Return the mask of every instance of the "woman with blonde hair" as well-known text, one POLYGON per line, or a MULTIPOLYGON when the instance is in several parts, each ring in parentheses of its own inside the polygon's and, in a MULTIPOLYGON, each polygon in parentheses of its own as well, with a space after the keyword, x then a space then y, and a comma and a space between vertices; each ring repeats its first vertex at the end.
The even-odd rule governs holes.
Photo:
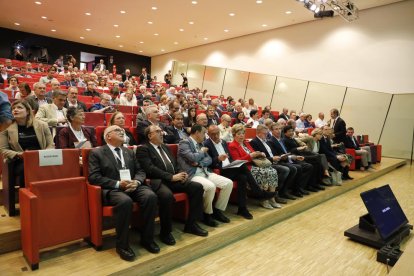
MULTIPOLYGON (((266 158, 265 153, 253 150, 253 149, 249 144, 245 142, 245 127, 240 124, 235 124, 232 128, 232 133, 234 140, 228 146, 229 151, 231 156, 233 160, 243 160, 247 161, 247 165, 259 185, 263 190, 271 192, 275 192, 278 185, 278 178, 277 171, 270 166, 266 167, 258 167, 253 163, 253 159, 257 159, 266 158)), ((267 208, 265 209, 282 208, 275 200, 275 198, 268 200, 263 200, 261 203, 262 207, 267 208)))

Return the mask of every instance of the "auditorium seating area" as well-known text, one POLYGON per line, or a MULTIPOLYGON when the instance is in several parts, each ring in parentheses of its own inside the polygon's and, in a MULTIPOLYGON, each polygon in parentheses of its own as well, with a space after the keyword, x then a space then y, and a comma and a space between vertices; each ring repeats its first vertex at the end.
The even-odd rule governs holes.
MULTIPOLYGON (((26 152, 24 158, 25 182, 26 187, 21 189, 16 194, 12 164, 3 163, 2 185, 3 195, 2 201, 8 214, 12 216, 20 214, 21 226, 21 247, 26 258, 32 269, 37 269, 40 261, 39 250, 74 240, 85 239, 98 250, 102 249, 103 241, 104 219, 113 217, 113 208, 109 206, 102 206, 100 187, 88 182, 88 157, 90 149, 77 150, 63 149, 63 156, 64 164, 59 167, 39 167, 38 151, 26 152), (15 197, 19 194, 20 212, 16 211, 15 197)), ((112 113, 103 113, 85 112, 85 126, 93 128, 99 147, 103 144, 102 138, 112 113)), ((139 106, 132 106, 114 105, 114 110, 123 112, 125 117, 125 125, 135 137, 138 143, 136 120, 139 110, 139 106)), ((174 216, 178 221, 184 221, 188 214, 188 200, 185 193, 176 193, 174 216)), ((375 164, 381 162, 381 145, 373 145, 369 140, 367 135, 362 135, 359 139, 363 145, 372 146, 375 157, 375 164)), ((18 77, 19 83, 26 82, 33 90, 33 85, 46 73, 26 73, 26 77, 18 77)), ((89 109, 100 98, 81 95, 85 88, 78 87, 79 94, 78 100, 84 102, 89 109)), ((136 203, 133 208, 134 214, 132 227, 139 228, 139 208, 136 203)), ((359 162, 354 150, 347 149, 347 153, 355 157, 350 170, 357 170, 359 162)), ((9 83, 5 81, 0 87, 0 91, 8 94, 11 102, 15 100, 7 88, 9 83)), ((252 128, 246 128, 246 139, 253 139, 256 135, 256 130, 252 128)), ((176 91, 197 95, 197 91, 189 91, 177 86, 176 91)), ((13 60, 12 67, 22 67, 27 63, 13 60)), ((312 198, 306 198, 307 204, 316 204, 323 199, 319 194, 321 198, 309 203, 312 198)), ((168 145, 173 153, 177 155, 177 144, 168 145)), ((237 183, 234 183, 234 189, 231 202, 235 203, 237 183)), ((147 88, 146 91, 155 92, 158 83, 152 83, 153 88, 147 88)), ((276 119, 281 112, 271 109, 271 113, 276 119)), ((55 75, 59 82, 64 81, 64 75, 55 75)), ((338 188, 343 193, 350 188, 333 187, 332 190, 338 188)), ((228 101, 224 98, 220 104, 226 108, 228 101)), ((20 71, 8 71, 9 75, 18 75, 20 71)), ((154 104, 159 104, 154 92, 152 99, 154 104)), ((283 218, 284 207, 280 215, 275 221, 283 218)), ((161 116, 161 121, 168 124, 165 116, 161 116)), ((100 93, 109 93, 109 90, 96 90, 100 93)), ((68 87, 60 86, 61 91, 67 91, 68 87)), ((197 115, 207 111, 197 109, 197 115)), ((211 96, 210 100, 218 98, 217 94, 211 96)), ((231 115, 231 111, 223 111, 223 114, 231 115)), ((258 107, 258 112, 261 117, 262 107, 258 107)), ((50 90, 50 84, 47 84, 46 92, 50 90)), ((0 59, 0 64, 4 64, 5 59, 0 59)), ((33 68, 37 68, 38 64, 32 64, 33 68)), ((331 191, 327 191, 328 194, 336 194, 331 191)), ((121 93, 127 88, 120 88, 121 93)), ((166 87, 164 83, 158 87, 166 87)), ((312 128, 306 130, 310 134, 312 128)), ((135 90, 140 84, 136 83, 135 90)), ((140 93, 137 89, 136 96, 140 93)))

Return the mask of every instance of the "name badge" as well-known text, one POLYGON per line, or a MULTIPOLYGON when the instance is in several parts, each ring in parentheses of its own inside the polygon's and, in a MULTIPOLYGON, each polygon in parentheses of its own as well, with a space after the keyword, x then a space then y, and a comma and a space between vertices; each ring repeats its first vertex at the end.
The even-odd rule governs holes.
POLYGON ((131 181, 130 169, 129 171, 129 169, 121 169, 122 170, 119 170, 120 178, 121 182, 123 180, 131 181))

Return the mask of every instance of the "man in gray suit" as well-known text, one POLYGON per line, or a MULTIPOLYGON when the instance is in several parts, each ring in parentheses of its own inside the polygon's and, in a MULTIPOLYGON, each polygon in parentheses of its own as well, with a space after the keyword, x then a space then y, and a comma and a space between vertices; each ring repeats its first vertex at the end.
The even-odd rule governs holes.
POLYGON ((212 162, 211 157, 207 154, 208 148, 203 146, 202 143, 205 137, 206 129, 199 125, 194 125, 191 129, 190 138, 180 141, 178 149, 178 156, 177 160, 179 165, 188 175, 189 180, 202 184, 204 191, 204 196, 203 200, 204 204, 204 223, 209 226, 216 227, 217 223, 215 220, 226 223, 231 222, 223 213, 227 206, 228 202, 233 186, 233 181, 229 179, 211 172, 208 169, 212 162), (213 208, 213 200, 215 195, 216 187, 220 188, 221 190, 214 206, 213 208))

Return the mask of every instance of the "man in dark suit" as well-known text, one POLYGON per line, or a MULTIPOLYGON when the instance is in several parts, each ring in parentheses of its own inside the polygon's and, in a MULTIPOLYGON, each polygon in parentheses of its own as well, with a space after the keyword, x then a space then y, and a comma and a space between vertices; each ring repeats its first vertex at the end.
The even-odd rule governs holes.
MULTIPOLYGON (((182 171, 178 165, 176 159, 170 151, 168 147, 163 144, 162 130, 157 126, 151 125, 145 130, 145 134, 148 138, 148 142, 137 149, 137 158, 150 179, 158 179, 161 181, 158 190, 163 189, 167 192, 183 192, 187 194, 189 199, 189 214, 185 226, 184 231, 190 233, 201 236, 207 236, 208 232, 200 227, 196 221, 202 219, 203 205, 203 195, 204 191, 202 185, 196 182, 190 181, 186 172, 182 171)), ((165 238, 161 234, 161 238, 175 243, 174 239, 171 234, 171 225, 169 225, 169 234, 165 238)), ((172 217, 172 207, 168 210, 165 210, 170 218, 172 217)))
MULTIPOLYGON (((279 162, 280 165, 296 169, 296 175, 294 179, 294 183, 291 187, 294 196, 298 197, 302 197, 309 194, 305 189, 308 185, 313 169, 312 165, 304 161, 304 157, 299 155, 293 155, 289 154, 282 141, 281 134, 281 127, 279 123, 273 123, 271 126, 271 132, 272 136, 267 141, 267 143, 270 147, 274 155, 279 155, 281 158, 279 162)), ((288 189, 282 189, 279 193, 279 197, 285 198, 292 199, 289 193, 288 189)))
POLYGON ((139 75, 140 80, 140 84, 145 84, 147 88, 150 88, 151 86, 151 79, 152 81, 150 74, 148 74, 145 67, 143 69, 142 67, 142 72, 140 76, 139 75))
POLYGON ((345 143, 346 133, 346 125, 345 121, 341 118, 339 117, 339 113, 338 109, 334 108, 335 109, 331 109, 330 113, 331 119, 331 126, 334 132, 335 137, 334 135, 333 139, 335 143, 345 143))
POLYGON ((326 189, 319 184, 322 182, 323 170, 321 157, 319 155, 308 150, 306 145, 302 146, 295 140, 294 135, 294 126, 288 125, 283 128, 284 139, 283 137, 282 141, 288 152, 298 155, 304 156, 306 162, 310 163, 314 168, 312 171, 312 176, 310 177, 310 181, 308 185, 305 189, 308 191, 316 192, 319 190, 324 190, 326 189))
MULTIPOLYGON (((277 170, 278 176, 278 188, 279 192, 287 196, 286 193, 291 187, 294 183, 294 180, 297 172, 295 168, 283 166, 278 163, 281 159, 281 157, 273 154, 272 150, 266 142, 266 140, 269 130, 265 125, 259 124, 256 129, 256 137, 251 140, 250 143, 251 147, 256 151, 259 151, 265 153, 267 159, 272 163, 272 167, 277 170)), ((281 198, 279 194, 275 198, 278 203, 286 204, 287 202, 285 198, 281 198)))
POLYGON ((207 126, 214 125, 218 125, 219 123, 219 117, 216 116, 215 111, 216 111, 214 107, 210 105, 207 109, 207 117, 208 123, 207 121, 207 126))
POLYGON ((166 127, 161 121, 160 123, 160 117, 158 109, 156 106, 149 106, 146 110, 146 120, 140 121, 137 122, 137 128, 138 142, 139 144, 143 144, 147 142, 147 137, 146 137, 144 132, 147 127, 151 125, 155 125, 159 126, 162 130, 164 136, 167 136, 166 127))
POLYGON ((134 260, 135 256, 134 251, 130 248, 128 238, 129 223, 131 218, 133 201, 137 202, 140 206, 140 213, 143 220, 143 228, 141 234, 141 244, 148 250, 153 253, 158 253, 160 249, 153 239, 154 231, 154 222, 157 212, 157 197, 150 187, 144 184, 146 175, 139 165, 136 159, 133 151, 122 146, 124 142, 124 130, 118 126, 109 126, 104 133, 104 138, 107 145, 92 150, 89 157, 89 172, 88 181, 92 184, 101 186, 103 204, 114 206, 116 231, 116 250, 122 259, 130 261, 134 260))
POLYGON ((355 149, 355 153, 357 156, 361 156, 361 161, 362 165, 360 169, 361 171, 365 170, 372 169, 371 162, 371 150, 370 146, 360 146, 357 140, 354 136, 354 130, 352 127, 348 127, 347 130, 345 142, 345 147, 348 148, 355 149))
POLYGON ((83 93, 84 96, 86 96, 99 97, 100 95, 100 93, 95 90, 95 85, 94 81, 88 81, 86 90, 83 93))
POLYGON ((281 118, 285 120, 286 121, 288 121, 290 119, 288 114, 288 110, 287 108, 283 108, 283 110, 281 114, 280 112, 278 119, 282 119, 281 118))
POLYGON ((164 138, 164 141, 168 144, 178 144, 181 140, 186 139, 188 138, 188 134, 184 128, 183 117, 182 113, 178 112, 176 112, 172 114, 172 125, 166 127, 166 130, 167 134, 164 138))
POLYGON ((247 185, 249 185, 253 197, 269 199, 275 196, 274 192, 263 191, 259 186, 245 163, 241 167, 233 168, 223 169, 224 166, 233 162, 228 149, 226 142, 220 139, 220 131, 217 125, 209 125, 208 132, 209 139, 205 140, 204 146, 208 148, 208 153, 212 159, 212 163, 210 167, 213 169, 219 169, 221 175, 234 181, 237 181, 237 191, 238 195, 237 199, 238 205, 238 210, 237 214, 247 219, 252 219, 253 217, 247 209, 246 200, 246 193, 247 185))
POLYGON ((87 108, 85 104, 82 102, 78 101, 77 96, 78 98, 78 90, 76 87, 72 86, 68 88, 68 96, 64 106, 66 108, 71 107, 75 107, 84 111, 85 112, 87 112, 87 108))

